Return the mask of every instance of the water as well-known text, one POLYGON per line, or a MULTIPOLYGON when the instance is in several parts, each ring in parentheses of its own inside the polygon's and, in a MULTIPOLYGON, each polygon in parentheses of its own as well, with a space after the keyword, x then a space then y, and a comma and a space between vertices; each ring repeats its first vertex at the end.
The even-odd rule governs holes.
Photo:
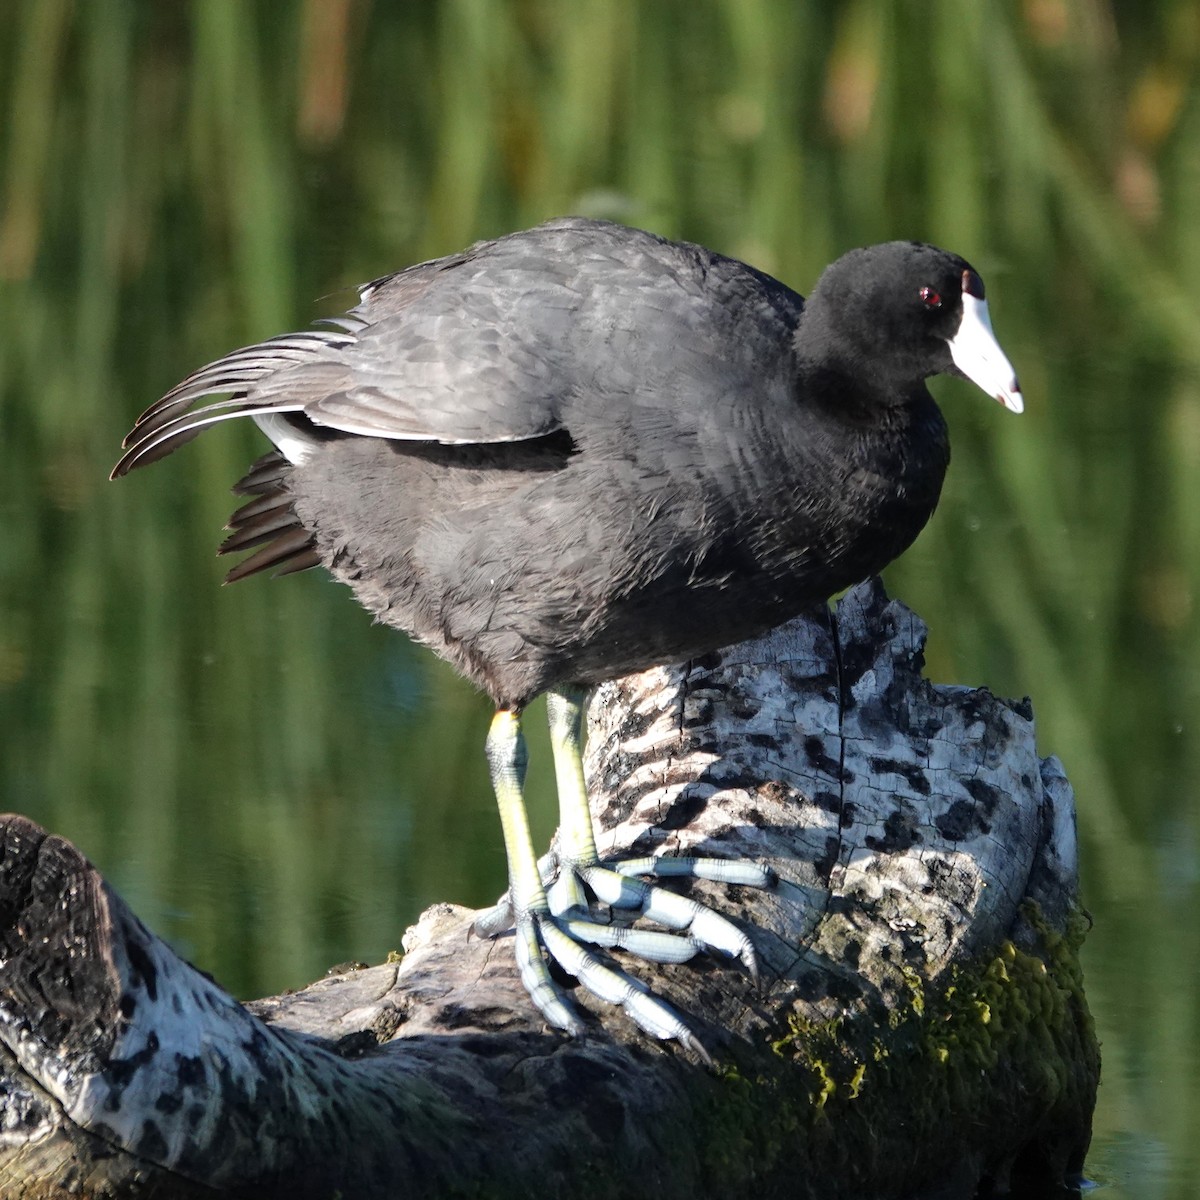
MULTIPOLYGON (((1084 898, 1096 922, 1083 953, 1105 1064, 1090 1172, 1112 1197, 1194 1196, 1200 1189, 1199 829, 1200 703, 1200 245, 1195 218, 1200 172, 1200 19, 1194 5, 1038 2, 1016 7, 865 4, 545 4, 68 6, 48 1, 21 8, 0 51, 0 801, 77 842, 155 929, 242 997, 299 985, 345 959, 381 960, 423 906, 442 899, 480 906, 504 887, 503 851, 481 752, 488 705, 432 658, 370 622, 344 590, 316 574, 223 588, 212 553, 233 503, 226 490, 261 448, 252 430, 224 429, 117 485, 104 480, 133 416, 189 370, 226 350, 347 307, 346 285, 569 210, 614 216, 741 255, 807 291, 821 266, 847 246, 899 235, 929 238, 966 254, 986 277, 997 333, 1023 378, 1028 412, 1014 419, 960 380, 934 383, 952 429, 954 460, 940 512, 888 581, 930 624, 929 675, 1034 698, 1043 752, 1061 755, 1078 792, 1084 898)), ((553 825, 545 744, 533 744, 535 836, 543 844, 553 825)))

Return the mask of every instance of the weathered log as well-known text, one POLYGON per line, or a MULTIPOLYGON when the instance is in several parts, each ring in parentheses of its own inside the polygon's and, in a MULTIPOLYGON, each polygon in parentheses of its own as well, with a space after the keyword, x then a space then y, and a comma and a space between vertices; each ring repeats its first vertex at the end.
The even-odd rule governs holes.
POLYGON ((875 583, 858 587, 836 608, 682 668, 659 669, 602 687, 591 707, 588 764, 603 852, 744 855, 772 863, 782 880, 771 893, 699 883, 688 885, 753 931, 764 971, 761 990, 730 965, 704 960, 673 968, 628 966, 688 1015, 719 1065, 709 1071, 672 1044, 652 1043, 615 1010, 579 994, 595 1033, 575 1041, 544 1029, 518 983, 509 940, 471 937, 471 912, 439 904, 406 934, 403 961, 326 978, 300 992, 240 1006, 146 929, 75 848, 18 816, 0 821, 0 1192, 5 1198, 76 1196, 428 1197, 489 1195, 718 1197, 753 1187, 756 1196, 969 1195, 982 1183, 1004 1186, 1014 1170, 1050 1182, 1079 1171, 1088 1142, 1099 1060, 1076 959, 1080 938, 1072 793, 1056 759, 1037 759, 1030 708, 965 688, 933 686, 920 677, 925 627, 875 583))

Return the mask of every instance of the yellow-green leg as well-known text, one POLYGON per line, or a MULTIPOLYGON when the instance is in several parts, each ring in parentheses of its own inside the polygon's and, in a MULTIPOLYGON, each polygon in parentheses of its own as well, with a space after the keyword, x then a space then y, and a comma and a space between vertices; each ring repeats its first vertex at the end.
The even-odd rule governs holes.
POLYGON ((750 938, 731 922, 703 904, 633 877, 639 875, 698 878, 762 887, 773 885, 774 873, 758 863, 707 858, 654 856, 599 865, 583 767, 585 690, 576 688, 561 688, 547 692, 547 706, 560 809, 558 844, 560 873, 549 902, 556 913, 577 912, 586 903, 578 881, 584 881, 603 902, 620 909, 636 909, 642 915, 685 935, 669 937, 650 931, 613 928, 575 919, 570 930, 577 936, 598 945, 619 946, 650 961, 684 961, 701 949, 716 950, 741 960, 753 977, 757 978, 757 958, 750 938))
POLYGON ((559 850, 563 858, 575 865, 587 865, 598 861, 583 764, 585 704, 587 694, 584 689, 564 687, 547 692, 547 713, 556 779, 559 808, 559 850))
POLYGON ((523 791, 528 758, 519 712, 499 709, 493 718, 486 743, 486 755, 500 816, 508 863, 509 891, 515 922, 517 960, 522 980, 534 1003, 551 1024, 570 1033, 580 1034, 583 1026, 558 985, 552 980, 539 939, 539 923, 551 917, 533 849, 523 791))
MULTIPOLYGON (((546 955, 550 954, 589 991, 609 1003, 620 1005, 643 1030, 658 1038, 675 1038, 705 1060, 708 1054, 675 1012, 631 977, 604 964, 581 945, 581 939, 578 927, 588 923, 557 919, 550 911, 532 845, 523 794, 527 755, 519 713, 503 709, 494 716, 486 744, 487 757, 501 819, 509 867, 509 906, 515 927, 515 952, 522 981, 539 1011, 553 1025, 572 1034, 582 1034, 585 1028, 564 992, 551 978, 546 955)), ((665 943, 687 945, 685 940, 670 935, 613 930, 617 937, 604 943, 615 946, 628 933, 665 943)), ((671 950, 671 960, 678 960, 678 953, 671 950)))

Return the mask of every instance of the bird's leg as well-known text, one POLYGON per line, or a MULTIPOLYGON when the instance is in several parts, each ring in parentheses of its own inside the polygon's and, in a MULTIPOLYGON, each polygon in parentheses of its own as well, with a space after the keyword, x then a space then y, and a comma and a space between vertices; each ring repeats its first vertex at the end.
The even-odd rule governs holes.
MULTIPOLYGON (((553 1026, 576 1035, 584 1033, 583 1024, 564 992, 550 976, 546 952, 590 991, 607 1002, 620 1005, 643 1030, 655 1037, 676 1039, 706 1061, 712 1061, 691 1031, 670 1007, 649 993, 644 984, 606 965, 582 947, 565 922, 551 913, 532 845, 523 794, 527 754, 518 711, 499 710, 493 718, 486 744, 487 759, 500 813, 509 867, 509 898, 515 926, 515 950, 522 981, 539 1011, 553 1026)), ((678 943, 685 940, 659 933, 656 937, 678 943)))
MULTIPOLYGON (((560 811, 560 827, 557 841, 566 848, 560 859, 560 848, 555 846, 537 862, 542 886, 554 889, 554 912, 561 914, 570 908, 585 908, 587 903, 575 870, 559 870, 562 857, 574 865, 592 865, 598 861, 582 763, 584 704, 587 692, 581 689, 565 689, 547 693, 547 707, 560 811)), ((514 920, 512 890, 476 920, 474 928, 480 936, 495 936, 511 927, 514 920)))
MULTIPOLYGON (((528 758, 519 711, 500 709, 492 720, 485 746, 488 765, 500 815, 508 865, 510 902, 515 922, 516 945, 515 952, 523 983, 536 1006, 551 1024, 572 1034, 582 1034, 584 1027, 560 987, 551 979, 539 935, 539 923, 550 913, 533 849, 523 792, 528 758)), ((480 932, 493 932, 485 927, 480 932)))
POLYGON ((706 905, 629 876, 641 874, 712 879, 769 888, 776 879, 771 869, 755 863, 707 858, 648 857, 600 865, 597 852, 583 766, 585 689, 564 687, 547 692, 547 706, 560 809, 558 848, 561 869, 550 891, 550 905, 573 935, 598 945, 619 946, 652 961, 684 961, 702 949, 716 950, 741 960, 752 976, 757 979, 757 960, 752 942, 742 930, 706 905), (600 900, 618 909, 632 909, 668 928, 683 931, 684 937, 603 924, 577 916, 587 906, 579 881, 585 882, 600 900))
POLYGON ((546 696, 548 721, 559 806, 559 825, 557 837, 557 857, 568 869, 560 870, 553 886, 555 893, 555 909, 586 908, 587 900, 581 889, 577 872, 580 868, 595 865, 598 859, 583 764, 584 733, 583 726, 587 692, 583 689, 566 687, 549 691, 546 696))

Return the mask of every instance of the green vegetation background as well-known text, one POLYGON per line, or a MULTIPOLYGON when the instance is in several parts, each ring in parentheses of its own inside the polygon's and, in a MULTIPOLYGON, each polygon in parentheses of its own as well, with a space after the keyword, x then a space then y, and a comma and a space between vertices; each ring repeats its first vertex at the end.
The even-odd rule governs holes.
MULTIPOLYGON (((348 307, 355 282, 568 211, 613 217, 742 256, 806 292, 823 266, 848 246, 900 236, 933 240, 966 255, 986 277, 997 332, 1021 374, 1029 411, 1015 420, 963 382, 939 380, 956 458, 940 511, 916 547, 889 574, 889 586, 931 623, 930 675, 1034 697, 1043 749, 1061 755, 1078 791, 1086 898, 1097 920, 1086 960, 1107 1063, 1098 1127, 1101 1165, 1128 1194, 1194 1195, 1200 1187, 1198 784, 1200 520, 1200 7, 1180 0, 813 0, 559 0, 372 3, 367 0, 203 0, 174 4, 0 0, 0 801, 78 842, 157 930, 242 996, 298 985, 338 960, 381 958, 422 906, 440 898, 482 904, 503 888, 503 855, 481 755, 487 705, 431 657, 370 623, 345 592, 317 574, 221 589, 212 553, 232 504, 227 489, 263 445, 253 429, 226 427, 118 486, 105 479, 133 416, 191 369, 229 349, 348 307)), ((545 762, 535 777, 542 839, 551 828, 545 762)))

